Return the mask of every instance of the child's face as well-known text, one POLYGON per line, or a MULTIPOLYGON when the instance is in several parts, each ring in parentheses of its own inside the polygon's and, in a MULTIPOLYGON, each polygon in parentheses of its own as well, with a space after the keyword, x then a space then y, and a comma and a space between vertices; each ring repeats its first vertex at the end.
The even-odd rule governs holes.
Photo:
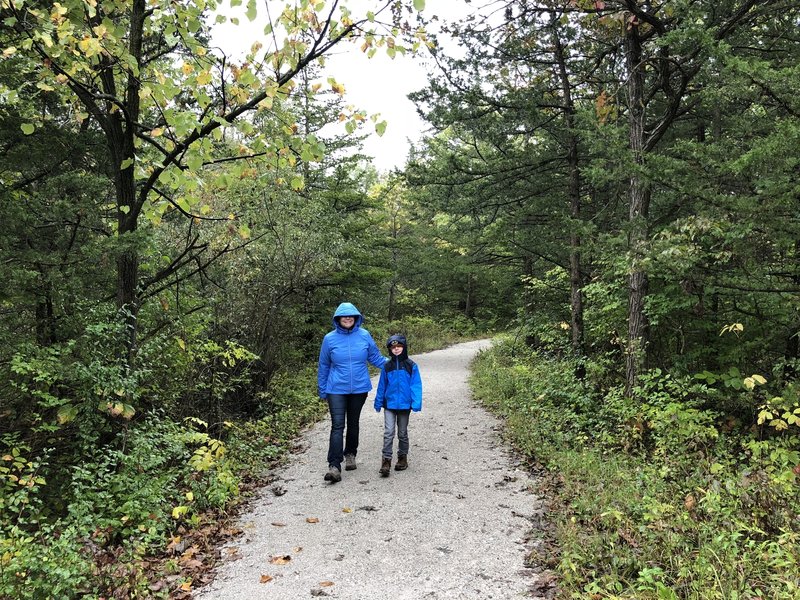
POLYGON ((401 345, 394 345, 391 347, 391 351, 393 355, 398 356, 402 354, 404 347, 401 345))

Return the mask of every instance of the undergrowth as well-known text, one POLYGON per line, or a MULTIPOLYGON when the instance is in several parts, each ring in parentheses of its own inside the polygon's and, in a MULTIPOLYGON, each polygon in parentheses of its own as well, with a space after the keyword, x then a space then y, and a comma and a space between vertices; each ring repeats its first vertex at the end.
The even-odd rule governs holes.
POLYGON ((544 465, 549 473, 547 493, 553 497, 552 515, 559 550, 557 557, 561 598, 593 598, 790 600, 800 598, 800 492, 800 445, 791 410, 774 410, 766 417, 761 400, 746 380, 742 386, 716 388, 697 378, 676 379, 657 370, 644 376, 632 400, 624 397, 621 390, 576 381, 571 361, 532 352, 507 341, 478 356, 472 384, 477 398, 506 419, 508 436, 522 452, 544 465), (784 428, 774 422, 784 416, 784 428))

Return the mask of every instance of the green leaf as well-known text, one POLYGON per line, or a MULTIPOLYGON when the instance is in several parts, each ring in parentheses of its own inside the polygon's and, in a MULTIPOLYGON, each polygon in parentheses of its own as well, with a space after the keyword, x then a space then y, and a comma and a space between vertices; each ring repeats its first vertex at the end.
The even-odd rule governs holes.
POLYGON ((25 123, 20 126, 20 127, 24 135, 31 135, 35 130, 35 126, 29 123, 25 123))
POLYGON ((414 0, 414 6, 415 10, 419 11, 423 11, 425 8, 425 0, 414 0))
POLYGON ((76 418, 78 412, 78 408, 76 406, 69 404, 59 407, 56 416, 58 423, 63 425, 72 421, 76 418))
POLYGON ((256 4, 255 0, 249 0, 248 2, 246 14, 247 17, 251 22, 254 21, 257 16, 257 11, 256 4))
POLYGON ((387 122, 385 120, 375 124, 375 130, 378 136, 381 137, 383 136, 386 130, 387 126, 387 122))

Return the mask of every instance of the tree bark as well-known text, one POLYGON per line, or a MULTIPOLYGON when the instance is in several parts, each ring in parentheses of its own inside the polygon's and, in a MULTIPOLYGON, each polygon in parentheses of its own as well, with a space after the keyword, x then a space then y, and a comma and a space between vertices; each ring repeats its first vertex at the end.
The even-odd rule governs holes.
POLYGON ((650 187, 643 175, 645 148, 644 64, 642 60, 642 49, 638 23, 629 22, 625 40, 626 62, 628 73, 627 87, 629 107, 629 147, 633 160, 632 171, 629 182, 629 268, 628 291, 628 333, 626 353, 626 380, 625 395, 630 397, 641 373, 647 366, 648 326, 645 305, 648 292, 648 276, 642 264, 648 247, 650 187))
MULTIPOLYGON (((564 48, 555 26, 553 34, 555 57, 558 67, 564 105, 564 115, 567 128, 566 138, 568 176, 568 194, 570 202, 570 214, 572 221, 570 236, 570 296, 571 318, 571 339, 574 356, 579 359, 585 356, 583 305, 583 280, 581 272, 581 238, 577 228, 581 215, 581 174, 579 162, 579 152, 578 139, 575 127, 575 110, 566 62, 564 48)), ((586 371, 581 364, 575 373, 582 380, 586 371)))

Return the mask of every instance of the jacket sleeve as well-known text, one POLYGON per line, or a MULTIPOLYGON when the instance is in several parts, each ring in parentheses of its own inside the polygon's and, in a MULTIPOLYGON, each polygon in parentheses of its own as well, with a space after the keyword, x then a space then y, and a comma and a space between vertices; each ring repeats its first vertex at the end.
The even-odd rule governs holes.
POLYGON ((421 411, 422 407, 422 382, 420 373, 417 365, 415 363, 412 370, 410 387, 411 389, 411 396, 412 400, 411 405, 412 410, 416 412, 421 411))
POLYGON ((330 370, 330 353, 328 345, 327 335, 323 340, 320 350, 318 365, 318 394, 320 398, 325 399, 327 398, 325 391, 330 370))
POLYGON ((368 357, 367 355, 368 362, 377 368, 382 368, 390 360, 383 356, 378 348, 371 335, 367 333, 368 341, 368 357))
POLYGON ((387 379, 386 371, 382 367, 380 374, 378 386, 374 402, 374 407, 377 412, 380 412, 380 409, 384 406, 385 402, 385 394, 387 379))

